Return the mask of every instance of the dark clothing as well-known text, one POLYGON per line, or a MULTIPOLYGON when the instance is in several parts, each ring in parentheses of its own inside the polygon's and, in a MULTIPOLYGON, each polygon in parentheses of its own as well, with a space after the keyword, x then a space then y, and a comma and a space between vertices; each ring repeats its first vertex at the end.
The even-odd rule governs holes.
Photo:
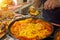
MULTIPOLYGON (((46 20, 54 23, 60 24, 60 7, 53 9, 53 10, 43 10, 43 17, 46 20)), ((58 28, 57 26, 53 26, 54 27, 54 30, 51 36, 49 36, 49 37, 43 40, 53 40, 54 37, 54 34, 55 32, 58 28)), ((46 0, 42 0, 42 2, 44 4, 46 0)), ((60 28, 60 27, 59 27, 60 28)))
MULTIPOLYGON (((56 8, 52 10, 43 10, 43 16, 45 20, 55 23, 60 24, 60 7, 59 7, 57 8, 56 8)), ((42 0, 43 5, 44 4, 46 0, 42 0)))

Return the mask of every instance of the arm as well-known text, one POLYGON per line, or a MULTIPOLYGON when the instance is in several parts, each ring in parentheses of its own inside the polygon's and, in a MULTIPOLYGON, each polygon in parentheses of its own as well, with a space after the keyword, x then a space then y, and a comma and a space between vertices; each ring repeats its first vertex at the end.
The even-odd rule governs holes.
POLYGON ((44 4, 44 8, 45 10, 49 9, 47 10, 55 9, 56 7, 60 7, 60 1, 59 3, 60 0, 47 0, 44 4))
POLYGON ((60 7, 60 0, 58 0, 58 4, 57 7, 60 7))
POLYGON ((37 9, 41 3, 41 0, 33 0, 35 1, 33 6, 37 9))

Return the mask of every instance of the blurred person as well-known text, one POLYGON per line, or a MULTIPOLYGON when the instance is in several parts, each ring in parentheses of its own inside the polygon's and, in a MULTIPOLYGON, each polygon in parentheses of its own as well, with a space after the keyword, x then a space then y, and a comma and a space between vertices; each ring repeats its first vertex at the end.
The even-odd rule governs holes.
POLYGON ((60 24, 60 2, 57 0, 35 0, 35 5, 34 6, 36 10, 42 2, 44 7, 43 11, 43 15, 44 19, 46 19, 48 21, 58 24, 60 24))
MULTIPOLYGON (((42 5, 43 3, 43 18, 48 21, 51 22, 54 27, 54 30, 55 32, 58 27, 56 26, 60 26, 60 0, 35 0, 35 2, 33 6, 35 9, 38 9, 41 3, 42 5)), ((47 38, 49 39, 47 40, 53 40, 51 39, 47 38)), ((53 32, 52 36, 53 34, 54 34, 53 32)), ((32 0, 32 1, 33 1, 34 0, 32 0)), ((53 38, 54 37, 52 37, 52 38, 53 38)))

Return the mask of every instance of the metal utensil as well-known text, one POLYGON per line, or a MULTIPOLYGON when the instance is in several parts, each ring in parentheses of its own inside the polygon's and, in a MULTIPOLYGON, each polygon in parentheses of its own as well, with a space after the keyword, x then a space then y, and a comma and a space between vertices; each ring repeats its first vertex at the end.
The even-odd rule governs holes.
MULTIPOLYGON (((10 28, 11 28, 13 24, 17 21, 24 20, 32 17, 23 17, 25 18, 20 18, 12 21, 9 25, 8 28, 8 32, 9 36, 13 37, 14 38, 15 38, 11 32, 10 28)), ((52 33, 54 29, 53 28, 51 24, 51 29, 52 31, 51 32, 46 38, 50 36, 52 33)), ((40 18, 33 18, 35 20, 40 18)), ((49 21, 48 23, 50 24, 49 21)), ((42 18, 41 20, 43 20, 42 18)), ((45 21, 45 20, 44 19, 44 21, 45 21)), ((47 21, 46 20, 46 22, 47 22, 47 21)))
POLYGON ((44 18, 42 17, 43 13, 43 3, 42 5, 41 3, 40 8, 36 9, 39 13, 37 15, 33 15, 31 14, 29 15, 33 18, 44 18))

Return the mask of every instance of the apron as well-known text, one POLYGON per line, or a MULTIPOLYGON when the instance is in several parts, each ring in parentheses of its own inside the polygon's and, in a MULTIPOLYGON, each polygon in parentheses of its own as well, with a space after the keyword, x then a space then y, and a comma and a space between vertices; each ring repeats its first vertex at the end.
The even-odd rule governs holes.
MULTIPOLYGON (((43 10, 43 18, 48 21, 51 22, 58 24, 60 24, 60 7, 56 8, 52 10, 43 10)), ((43 4, 44 4, 46 0, 41 0, 43 4)))

